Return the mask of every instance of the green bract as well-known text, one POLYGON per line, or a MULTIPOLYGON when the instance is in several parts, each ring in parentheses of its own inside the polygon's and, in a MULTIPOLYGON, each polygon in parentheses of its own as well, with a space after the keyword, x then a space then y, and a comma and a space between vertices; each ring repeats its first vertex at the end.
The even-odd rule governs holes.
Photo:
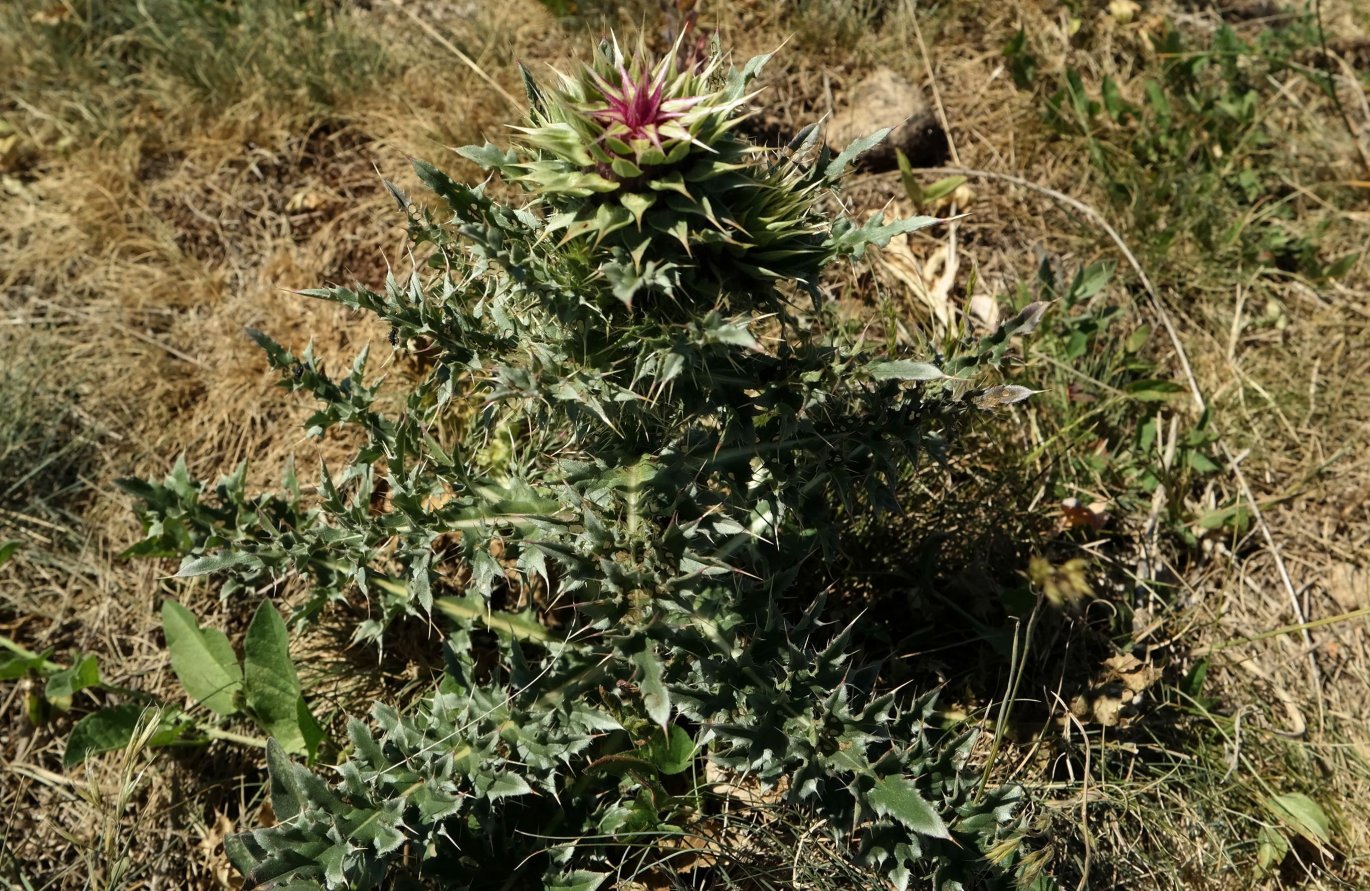
POLYGON ((818 128, 807 128, 784 151, 758 148, 736 132, 752 94, 747 90, 770 56, 757 56, 740 70, 725 71, 720 56, 697 69, 680 70, 672 53, 650 68, 639 55, 630 61, 615 42, 602 45, 593 60, 571 75, 559 74, 556 87, 541 87, 524 71, 532 109, 513 148, 504 152, 492 145, 460 149, 462 154, 538 196, 547 221, 542 234, 564 247, 583 242, 592 262, 619 299, 629 304, 640 292, 653 291, 690 302, 712 298, 715 290, 739 277, 753 286, 786 280, 813 286, 823 265, 837 255, 856 253, 870 240, 886 241, 893 232, 880 232, 878 220, 866 237, 852 238, 847 224, 838 225, 816 206, 824 191, 836 183, 856 154, 885 135, 875 134, 835 160, 816 150, 818 128))
MULTIPOLYGON (((527 204, 509 207, 421 162, 415 170, 446 208, 422 212, 392 185, 422 267, 382 288, 328 288, 307 293, 386 320, 399 349, 416 348, 424 363, 384 409, 362 354, 344 376, 329 375, 311 349, 298 353, 254 332, 287 389, 312 395, 321 405, 306 425, 313 436, 348 427, 364 443, 347 466, 322 467, 312 496, 290 474, 281 494, 248 495, 242 469, 211 490, 178 468, 163 484, 133 483, 148 534, 135 553, 183 555, 182 576, 215 574, 226 597, 273 589, 283 577, 308 579, 292 619, 306 625, 339 600, 365 615, 354 636, 386 646, 394 622, 409 615, 443 628, 445 670, 426 698, 349 723, 347 756, 329 784, 273 745, 268 756, 278 825, 243 834, 229 844, 231 858, 255 886, 367 888, 419 880, 435 887, 593 888, 686 850, 687 839, 724 838, 724 814, 751 806, 720 803, 717 776, 761 784, 785 826, 827 834, 827 852, 877 870, 901 889, 919 875, 942 882, 1007 880, 1022 819, 1017 788, 983 791, 967 763, 974 734, 934 731, 932 698, 887 690, 844 631, 831 627, 812 581, 834 571, 845 528, 894 508, 921 461, 943 454, 972 419, 1012 336, 1036 325, 1037 308, 944 359, 869 347, 816 288, 824 263, 936 221, 926 218, 857 224, 824 213, 818 198, 878 135, 831 158, 810 129, 790 152, 759 151, 735 133, 747 85, 761 61, 725 74, 721 61, 696 72, 626 61, 613 46, 555 90, 529 89, 535 110, 517 148, 463 150, 532 194, 527 204)), ((709 878, 721 888, 753 868, 724 847, 709 878)), ((790 875, 792 836, 773 853, 790 875)))

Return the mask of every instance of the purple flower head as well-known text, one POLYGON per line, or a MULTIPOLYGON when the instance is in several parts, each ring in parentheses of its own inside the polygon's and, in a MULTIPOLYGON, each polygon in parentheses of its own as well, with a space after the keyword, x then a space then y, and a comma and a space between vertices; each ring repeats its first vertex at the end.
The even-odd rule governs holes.
POLYGON ((620 84, 616 87, 597 74, 593 75, 595 85, 601 93, 608 107, 591 111, 590 116, 606 125, 606 136, 612 135, 626 141, 647 140, 658 148, 662 148, 662 127, 685 116, 687 111, 706 97, 700 96, 666 98, 666 84, 667 70, 664 64, 652 76, 644 71, 636 80, 621 63, 618 67, 620 84))

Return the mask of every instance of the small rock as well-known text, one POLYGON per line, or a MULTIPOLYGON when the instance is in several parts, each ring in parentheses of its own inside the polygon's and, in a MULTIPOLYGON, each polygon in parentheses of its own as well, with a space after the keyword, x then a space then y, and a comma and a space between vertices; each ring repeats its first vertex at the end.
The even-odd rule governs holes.
POLYGON ((883 65, 874 70, 846 93, 843 104, 834 112, 828 128, 828 143, 839 151, 851 142, 885 127, 894 127, 888 139, 865 154, 858 160, 858 167, 869 172, 883 172, 897 168, 895 149, 903 150, 913 167, 936 167, 945 163, 950 155, 946 135, 918 87, 883 65))

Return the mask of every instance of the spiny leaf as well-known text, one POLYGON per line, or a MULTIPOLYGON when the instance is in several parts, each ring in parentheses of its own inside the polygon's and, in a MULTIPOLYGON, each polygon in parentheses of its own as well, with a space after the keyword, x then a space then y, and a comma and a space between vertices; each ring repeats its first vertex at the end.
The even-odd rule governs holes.
POLYGON ((596 891, 603 883, 606 878, 607 874, 579 870, 574 872, 564 874, 546 880, 543 887, 545 891, 596 891))
POLYGON ((252 561, 252 556, 240 552, 226 551, 219 554, 207 555, 196 558, 187 558, 182 564, 176 574, 177 577, 186 578, 195 577, 234 568, 243 565, 252 561))
POLYGON ((663 680, 663 666, 655 648, 649 643, 633 655, 633 660, 639 669, 638 684, 643 694, 643 701, 649 717, 664 730, 671 715, 671 701, 670 694, 663 680))
POLYGON ((523 778, 517 774, 511 773, 504 773, 497 777, 486 790, 486 796, 491 799, 496 799, 505 797, 531 794, 533 790, 523 778))
POLYGON ((824 178, 830 182, 839 179, 846 171, 855 158, 881 142, 888 136, 891 128, 884 128, 864 137, 856 139, 850 144, 828 164, 824 171, 824 178))
POLYGON ((481 602, 470 598, 437 598, 434 603, 439 610, 460 621, 480 623, 492 631, 526 642, 544 644, 552 640, 552 636, 531 611, 517 614, 512 613, 491 611, 481 602))
POLYGON ((922 796, 913 782, 902 776, 895 776, 879 778, 865 798, 878 815, 891 817, 919 834, 946 839, 951 838, 946 826, 936 811, 922 796))

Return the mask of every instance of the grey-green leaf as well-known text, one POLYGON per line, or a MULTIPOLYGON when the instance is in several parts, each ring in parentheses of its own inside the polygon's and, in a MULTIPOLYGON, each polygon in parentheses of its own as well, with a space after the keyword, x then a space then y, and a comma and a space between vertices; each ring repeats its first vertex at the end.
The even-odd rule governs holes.
POLYGON ((903 360, 890 360, 870 363, 867 368, 872 377, 878 380, 932 381, 945 377, 944 372, 933 364, 903 360))
POLYGON ((225 570, 241 565, 251 559, 248 555, 232 552, 226 552, 221 554, 207 555, 192 559, 188 558, 181 565, 175 576, 184 578, 195 577, 225 570))
POLYGON ((284 822, 293 819, 309 808, 336 809, 341 804, 321 779, 306 768, 293 763, 277 740, 267 740, 266 756, 271 782, 271 800, 277 819, 284 822))
POLYGON ((523 778, 517 774, 505 773, 497 777, 486 790, 486 796, 491 799, 496 799, 511 796, 531 794, 533 790, 523 778))
POLYGON ((216 629, 201 628, 191 613, 173 599, 163 601, 161 613, 172 668, 190 696, 220 716, 227 717, 236 713, 235 694, 242 688, 243 676, 235 654, 226 636, 216 629))
POLYGON ((715 326, 707 329, 705 333, 709 342, 742 347, 756 351, 761 351, 761 346, 748 329, 745 322, 735 322, 731 323, 719 323, 715 326))
POLYGON ((825 180, 832 181, 842 176, 856 157, 883 141, 890 132, 890 128, 884 128, 854 141, 845 148, 824 170, 825 180))
POLYGON ((1018 385, 999 385, 989 388, 975 398, 975 405, 982 410, 990 410, 1018 403, 1041 391, 1034 390, 1018 385))
POLYGON ((1048 301, 1035 301, 1025 307, 1011 319, 1002 326, 1002 331, 1005 336, 1024 335, 1031 333, 1037 328, 1050 305, 1048 301))
POLYGON ((671 701, 669 692, 663 680, 663 666, 653 646, 649 644, 634 654, 634 660, 640 671, 638 685, 642 692, 644 705, 651 720, 664 729, 671 715, 671 701))
POLYGON ((607 876, 606 874, 583 871, 576 871, 545 880, 544 891, 596 891, 602 884, 607 876))
POLYGON ((877 814, 895 819, 911 830, 920 834, 940 838, 950 838, 946 825, 932 806, 921 796, 913 782, 902 776, 896 775, 877 779, 873 788, 867 795, 867 801, 877 814))

